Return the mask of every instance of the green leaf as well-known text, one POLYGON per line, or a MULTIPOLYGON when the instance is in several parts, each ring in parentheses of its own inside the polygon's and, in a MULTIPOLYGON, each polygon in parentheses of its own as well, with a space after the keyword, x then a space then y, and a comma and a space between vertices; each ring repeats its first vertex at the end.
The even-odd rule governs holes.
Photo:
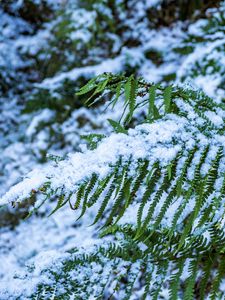
POLYGON ((169 113, 170 111, 171 101, 172 87, 170 86, 168 86, 164 91, 163 95, 165 108, 165 113, 169 113))
POLYGON ((122 133, 127 134, 127 130, 123 128, 123 126, 119 123, 111 119, 108 119, 109 122, 112 127, 114 128, 115 132, 120 133, 122 133))
POLYGON ((134 112, 136 101, 136 91, 138 86, 137 81, 133 78, 132 77, 130 91, 129 107, 130 114, 130 118, 132 118, 134 112))
POLYGON ((95 92, 96 94, 102 92, 105 88, 107 85, 109 81, 109 80, 108 76, 106 79, 102 81, 98 84, 96 89, 95 92))
POLYGON ((136 98, 136 94, 138 86, 138 82, 137 81, 134 77, 135 76, 131 75, 126 82, 124 87, 125 97, 125 103, 128 104, 129 108, 129 118, 128 122, 130 121, 133 115, 134 109, 135 111, 136 98))
POLYGON ((76 95, 83 95, 89 92, 95 88, 96 88, 97 84, 96 83, 96 78, 94 78, 92 79, 77 92, 76 95))
POLYGON ((126 82, 124 87, 125 97, 125 102, 128 103, 129 103, 131 90, 131 83, 133 76, 134 75, 131 75, 126 82))
POLYGON ((155 104, 156 95, 156 91, 158 87, 158 85, 152 85, 149 89, 148 94, 149 92, 149 99, 148 112, 147 119, 150 121, 156 120, 160 118, 160 115, 158 110, 155 104))
POLYGON ((87 135, 81 135, 80 137, 85 140, 86 140, 91 150, 95 149, 100 141, 104 138, 105 138, 105 135, 101 134, 91 134, 87 135))
POLYGON ((150 87, 149 90, 149 99, 148 114, 148 119, 149 119, 153 118, 154 114, 155 100, 156 94, 156 90, 157 86, 155 85, 154 85, 150 87))
POLYGON ((113 103, 112 108, 114 108, 120 96, 123 85, 121 82, 117 85, 116 90, 116 94, 114 100, 113 98, 113 103))
POLYGON ((170 180, 172 175, 171 170, 172 166, 170 165, 167 166, 168 179, 170 180))

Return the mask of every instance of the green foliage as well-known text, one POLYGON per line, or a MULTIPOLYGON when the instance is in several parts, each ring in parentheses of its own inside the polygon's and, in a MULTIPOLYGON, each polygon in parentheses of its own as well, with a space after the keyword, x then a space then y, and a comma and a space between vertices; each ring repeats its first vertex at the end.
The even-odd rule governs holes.
POLYGON ((123 234, 124 241, 121 240, 113 243, 104 243, 103 245, 94 247, 88 254, 77 249, 71 251, 68 258, 63 262, 60 273, 49 270, 45 270, 47 276, 51 277, 54 283, 50 285, 46 284, 41 284, 32 299, 47 299, 51 297, 55 299, 66 299, 72 296, 76 299, 108 299, 111 297, 114 299, 130 299, 135 297, 140 297, 140 299, 177 299, 196 299, 198 294, 203 292, 203 299, 205 299, 208 291, 212 286, 212 291, 210 295, 210 299, 222 299, 221 294, 218 290, 220 280, 224 277, 224 255, 218 256, 209 252, 201 254, 199 258, 173 257, 168 255, 159 257, 153 247, 143 250, 132 240, 132 229, 128 227, 120 228, 118 226, 117 231, 123 234), (187 278, 182 282, 181 278, 184 268, 188 268, 187 278), (166 285, 169 292, 169 298, 163 298, 163 291, 166 285), (141 285, 144 289, 137 294, 137 287, 141 285), (219 272, 214 271, 220 261, 219 272), (205 271, 206 267, 211 276, 205 271))
MULTIPOLYGON (((128 128, 140 122, 140 109, 143 115, 141 123, 156 123, 160 120, 167 120, 170 116, 184 118, 188 123, 187 132, 193 130, 193 123, 196 131, 192 134, 193 142, 189 149, 183 147, 167 165, 163 165, 160 160, 153 161, 142 159, 129 158, 121 156, 116 163, 110 166, 110 172, 102 179, 97 173, 89 174, 83 181, 78 183, 78 188, 68 194, 63 186, 53 189, 50 182, 42 192, 46 195, 58 195, 58 202, 53 213, 69 201, 71 209, 80 210, 79 219, 91 208, 98 205, 93 224, 100 226, 100 237, 113 236, 118 241, 106 247, 98 246, 93 253, 81 256, 75 253, 64 265, 59 274, 52 274, 55 279, 55 299, 66 299, 71 294, 77 299, 88 299, 94 292, 97 299, 105 299, 112 285, 112 295, 121 299, 130 299, 135 293, 135 285, 139 283, 143 287, 141 298, 159 299, 166 282, 169 293, 169 299, 196 299, 200 294, 200 299, 205 299, 209 294, 211 299, 217 299, 221 295, 220 284, 225 275, 224 261, 225 235, 223 228, 225 191, 224 145, 218 141, 213 152, 211 147, 214 136, 223 137, 225 128, 223 124, 217 127, 208 116, 207 112, 216 113, 225 109, 224 104, 218 104, 199 91, 187 90, 173 86, 165 87, 148 83, 141 78, 129 77, 105 73, 88 82, 77 94, 82 95, 88 94, 87 103, 90 105, 104 99, 114 106, 120 101, 124 100, 124 111, 121 118, 121 124, 111 120, 110 121, 116 132, 126 135, 128 128), (98 282, 91 279, 93 270, 88 271, 92 263, 101 265, 101 276, 109 267, 109 272, 105 279, 98 277, 98 282), (128 272, 122 277, 118 275, 121 264, 126 266, 128 272), (84 274, 80 282, 73 277, 76 272, 84 274), (127 221, 126 214, 132 208, 132 220, 127 221), (204 137, 204 145, 200 143, 199 136, 204 137), (168 210, 173 216, 169 222, 168 210), (203 171, 203 165, 208 165, 207 170, 203 171), (63 285, 63 292, 59 289, 63 285), (120 294, 123 289, 125 294, 120 294)), ((52 294, 48 286, 42 285, 37 293, 40 297, 44 290, 48 295, 52 294)), ((173 145, 180 141, 173 139, 173 145)), ((94 148, 98 144, 95 139, 94 148)), ((91 140, 96 136, 90 136, 91 140)))
MULTIPOLYGON (((223 104, 212 103, 212 99, 208 97, 200 91, 184 89, 180 87, 170 86, 164 87, 158 84, 149 84, 142 78, 133 79, 135 78, 133 76, 127 77, 123 75, 114 75, 110 73, 104 73, 89 81, 76 95, 83 95, 88 93, 88 98, 85 102, 90 106, 98 102, 103 99, 109 99, 109 105, 115 106, 123 96, 124 102, 124 110, 121 116, 121 124, 130 127, 137 117, 136 113, 140 110, 144 116, 142 122, 152 122, 162 118, 167 114, 173 113, 179 116, 188 116, 187 112, 185 113, 182 108, 179 107, 179 101, 180 97, 186 104, 191 106, 195 113, 205 121, 204 125, 204 129, 211 129, 215 127, 210 121, 204 113, 204 111, 211 110, 215 111, 216 108, 224 108, 223 104), (104 82, 104 90, 101 89, 104 82), (133 90, 130 96, 131 86, 133 90)), ((138 123, 140 123, 140 115, 138 115, 138 123)))

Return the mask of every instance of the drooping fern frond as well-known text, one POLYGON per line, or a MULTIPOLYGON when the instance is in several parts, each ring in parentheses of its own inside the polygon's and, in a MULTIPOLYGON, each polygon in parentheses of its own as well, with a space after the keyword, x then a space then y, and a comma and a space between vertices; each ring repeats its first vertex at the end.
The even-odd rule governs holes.
POLYGON ((169 252, 168 255, 159 257, 156 251, 152 251, 153 247, 144 249, 134 242, 131 236, 133 231, 127 227, 121 228, 118 227, 118 232, 124 232, 123 240, 111 243, 104 243, 100 246, 96 246, 89 249, 75 249, 69 252, 66 257, 61 263, 60 273, 56 268, 42 270, 48 279, 46 283, 40 283, 32 299, 37 299, 34 297, 43 297, 43 299, 47 299, 51 297, 55 299, 66 299, 70 296, 76 299, 111 299, 131 299, 196 299, 196 294, 205 295, 202 299, 206 298, 207 291, 212 283, 213 287, 210 295, 211 299, 219 299, 218 287, 219 281, 223 279, 224 275, 224 263, 219 267, 219 271, 215 272, 220 259, 225 259, 223 254, 219 257, 211 252, 207 252, 197 257, 172 257, 169 252), (169 294, 164 295, 166 289, 169 294))
MULTIPOLYGON (((67 203, 77 212, 77 220, 89 212, 102 238, 111 237, 126 244, 127 248, 106 249, 103 256, 111 258, 106 263, 110 265, 110 271, 98 284, 88 275, 89 259, 102 263, 97 257, 103 252, 98 246, 97 255, 90 254, 91 258, 83 257, 72 263, 70 259, 66 261, 61 273, 53 274, 57 284, 63 285, 66 293, 74 295, 75 299, 89 299, 95 284, 98 289, 95 299, 103 299, 109 296, 108 291, 118 299, 130 299, 135 292, 136 283, 144 287, 139 298, 160 299, 163 286, 167 286, 170 299, 194 299, 199 295, 215 299, 220 291, 220 285, 225 275, 223 265, 215 272, 224 256, 225 244, 225 153, 224 124, 225 108, 223 103, 218 104, 201 92, 188 90, 178 87, 163 87, 159 85, 150 84, 139 78, 102 74, 87 84, 80 93, 89 95, 88 103, 93 103, 102 97, 113 106, 124 99, 124 112, 121 112, 121 122, 115 128, 115 132, 97 142, 95 149, 71 155, 66 160, 58 161, 53 165, 33 172, 23 182, 11 189, 4 197, 4 201, 16 202, 28 197, 31 185, 34 192, 41 193, 48 198, 58 199, 54 212, 67 203), (73 278, 70 283, 62 278, 77 272, 84 274, 87 278, 82 277, 83 286, 73 278), (126 266, 123 276, 118 275, 121 259, 126 266), (121 297, 120 290, 124 287, 125 295, 121 297), (209 269, 208 258, 212 263, 209 269), (145 277, 147 282, 141 283, 145 277)), ((103 273, 107 270, 107 266, 102 266, 103 273)))

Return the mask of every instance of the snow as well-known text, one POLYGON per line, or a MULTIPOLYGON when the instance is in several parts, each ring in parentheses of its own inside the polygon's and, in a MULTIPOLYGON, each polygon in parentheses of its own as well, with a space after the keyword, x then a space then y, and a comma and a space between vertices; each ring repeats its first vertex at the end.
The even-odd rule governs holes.
POLYGON ((51 120, 53 117, 54 119, 55 114, 54 112, 48 109, 44 109, 40 114, 35 116, 31 122, 29 126, 26 131, 26 135, 29 137, 31 137, 34 133, 35 135, 36 130, 38 126, 41 122, 45 122, 51 120))
MULTIPOLYGON (((67 209, 63 209, 50 218, 32 218, 28 220, 28 224, 24 222, 19 225, 15 231, 11 231, 0 229, 1 239, 0 245, 1 245, 0 255, 1 259, 0 268, 0 299, 9 299, 12 295, 15 297, 22 297, 27 300, 40 283, 50 283, 49 276, 43 274, 43 270, 48 269, 48 267, 54 268, 55 270, 60 269, 62 262, 69 257, 68 250, 75 247, 83 247, 87 248, 97 242, 96 238, 92 239, 92 228, 85 226, 79 230, 75 227, 74 212, 67 209), (6 245, 11 250, 6 252, 6 245), (27 276, 32 274, 32 278, 27 276)), ((90 215, 85 220, 87 224, 91 222, 90 215)))
POLYGON ((71 154, 67 160, 61 162, 55 166, 48 166, 35 170, 28 174, 23 181, 10 189, 3 197, 0 201, 1 204, 8 202, 20 201, 30 196, 31 188, 36 191, 53 177, 52 188, 54 189, 60 186, 64 186, 66 190, 70 190, 90 174, 94 173, 98 174, 100 178, 105 177, 110 170, 110 166, 116 163, 121 155, 127 161, 131 155, 134 160, 149 158, 152 162, 159 160, 162 165, 167 165, 176 155, 181 149, 181 145, 177 145, 171 146, 172 140, 176 140, 182 143, 190 138, 187 134, 184 138, 183 134, 185 127, 185 120, 181 119, 163 121, 152 124, 139 125, 134 129, 129 130, 128 135, 122 134, 113 134, 101 142, 96 150, 92 151, 87 150, 87 152, 71 154))

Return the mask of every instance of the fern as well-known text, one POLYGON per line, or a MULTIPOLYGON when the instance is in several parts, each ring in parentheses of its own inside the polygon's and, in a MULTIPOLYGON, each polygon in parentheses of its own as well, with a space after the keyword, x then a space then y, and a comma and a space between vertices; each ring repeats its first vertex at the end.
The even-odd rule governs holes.
MULTIPOLYGON (((89 103, 102 98, 114 107, 119 101, 124 101, 124 112, 121 112, 121 123, 110 120, 115 132, 111 136, 103 138, 95 145, 94 149, 64 161, 57 161, 52 171, 44 173, 42 183, 37 188, 37 192, 46 194, 49 198, 54 195, 59 198, 55 211, 69 202, 72 209, 78 210, 78 220, 89 212, 93 217, 93 223, 99 230, 100 238, 113 237, 113 243, 106 246, 97 246, 91 253, 80 255, 76 252, 66 261, 59 275, 53 274, 56 283, 54 291, 58 298, 72 295, 77 299, 87 299, 94 293, 96 299, 102 299, 108 290, 108 297, 116 297, 120 299, 129 299, 133 297, 136 285, 142 285, 141 298, 159 299, 163 287, 167 286, 170 299, 195 299, 199 293, 201 298, 211 295, 214 300, 220 293, 220 284, 224 275, 224 264, 225 234, 223 228, 225 211, 224 200, 225 165, 224 156, 224 124, 217 125, 207 112, 219 117, 224 116, 224 107, 198 91, 192 91, 177 87, 164 87, 147 83, 142 78, 128 77, 121 75, 103 74, 92 80, 81 90, 82 94, 88 93, 89 103), (105 279, 90 279, 94 271, 90 269, 92 263, 100 265, 105 279), (75 271, 82 275, 82 285, 72 275, 75 271), (56 286, 64 286, 64 295, 56 286), (61 174, 67 172, 69 176, 61 179, 61 174), (122 266, 125 273, 119 273, 122 266), (143 117, 140 121, 140 111, 143 117), (183 272, 188 269, 188 275, 183 272)), ((40 295, 49 288, 42 285, 36 295, 40 295)))

